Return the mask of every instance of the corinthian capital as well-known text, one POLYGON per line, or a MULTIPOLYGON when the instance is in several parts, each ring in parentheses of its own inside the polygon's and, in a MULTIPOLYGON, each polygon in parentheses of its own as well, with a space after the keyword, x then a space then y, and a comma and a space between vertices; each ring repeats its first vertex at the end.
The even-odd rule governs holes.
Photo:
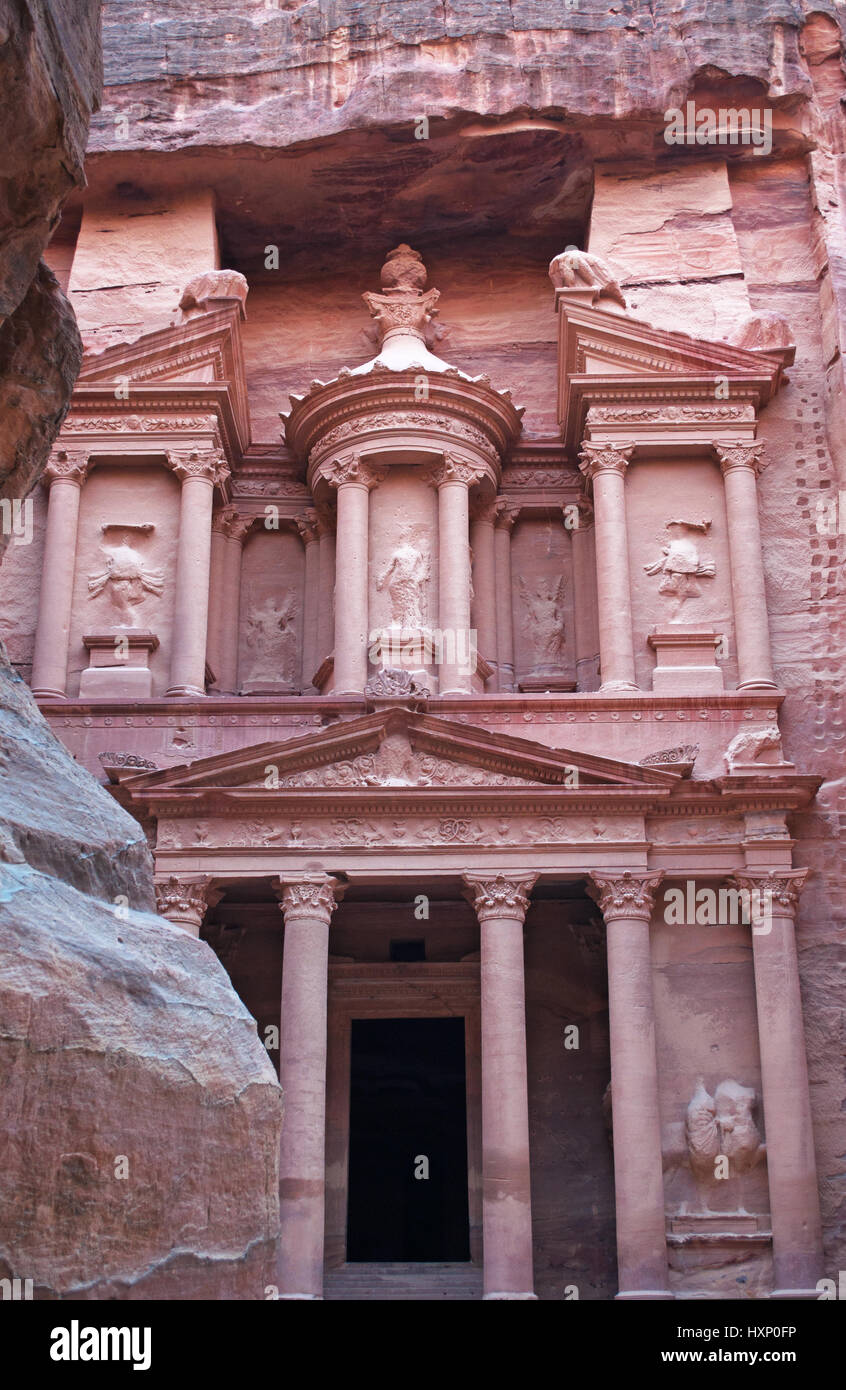
POLYGON ((189 877, 171 875, 155 882, 154 886, 158 913, 176 924, 185 926, 198 932, 206 912, 217 904, 223 895, 222 890, 213 886, 209 876, 189 877))
POLYGON ((323 477, 332 488, 339 488, 345 484, 354 484, 372 489, 375 485, 383 480, 387 472, 386 468, 375 465, 369 461, 363 461, 358 453, 354 452, 333 459, 321 465, 318 470, 319 476, 323 477))
POLYGON ((713 444, 724 475, 735 469, 751 469, 757 477, 765 466, 765 462, 763 458, 764 441, 760 440, 746 443, 739 443, 728 445, 713 444))
POLYGON ((81 485, 87 475, 89 454, 88 449, 70 449, 63 447, 53 449, 43 474, 51 483, 56 480, 69 481, 81 485))
POLYGON ((753 902, 768 904, 775 904, 791 914, 795 913, 799 900, 799 896, 810 870, 803 868, 794 870, 745 870, 737 872, 729 881, 731 885, 748 894, 753 902))
POLYGON ((346 886, 333 877, 322 873, 312 873, 280 878, 275 889, 280 897, 282 914, 286 925, 296 920, 318 921, 328 926, 335 907, 345 891, 346 886))
POLYGON ((465 895, 473 905, 480 923, 493 918, 519 919, 522 923, 529 905, 531 891, 537 879, 537 874, 517 872, 487 876, 464 874, 465 895))
POLYGON ((580 470, 591 480, 598 472, 612 472, 624 475, 634 448, 634 443, 624 443, 616 445, 606 444, 595 444, 585 441, 580 452, 580 470))
POLYGON ((193 449, 186 451, 169 451, 167 456, 169 465, 179 479, 183 482, 191 478, 200 478, 215 484, 220 484, 231 474, 223 451, 219 449, 193 449))
POLYGON ((315 509, 310 509, 294 519, 299 534, 305 545, 309 544, 317 540, 319 535, 318 522, 318 515, 315 509))
POLYGON ((459 482, 469 486, 479 482, 485 475, 485 468, 462 459, 457 455, 451 452, 445 452, 441 463, 432 466, 426 470, 425 476, 428 483, 436 488, 451 482, 459 482))
POLYGON ((637 871, 626 870, 618 872, 595 870, 589 874, 588 892, 598 904, 606 923, 619 918, 639 918, 649 921, 652 912, 655 891, 664 877, 663 871, 637 871))

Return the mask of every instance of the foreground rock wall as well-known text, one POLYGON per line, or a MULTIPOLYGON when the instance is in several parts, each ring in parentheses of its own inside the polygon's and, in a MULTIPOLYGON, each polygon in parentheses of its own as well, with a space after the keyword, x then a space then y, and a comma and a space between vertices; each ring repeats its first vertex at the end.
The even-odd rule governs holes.
MULTIPOLYGON (((36 1298, 264 1297, 278 1233, 278 1149, 282 1099, 275 1073, 248 1014, 210 948, 153 914, 152 861, 142 830, 53 737, 0 643, 0 1107, 0 1278, 31 1280, 36 1298)), ((88 120, 99 93, 98 4, 0 2, 0 126, 4 133, 0 210, 0 496, 22 503, 40 472, 66 411, 83 352, 74 314, 40 255, 67 192, 80 181, 88 120)))

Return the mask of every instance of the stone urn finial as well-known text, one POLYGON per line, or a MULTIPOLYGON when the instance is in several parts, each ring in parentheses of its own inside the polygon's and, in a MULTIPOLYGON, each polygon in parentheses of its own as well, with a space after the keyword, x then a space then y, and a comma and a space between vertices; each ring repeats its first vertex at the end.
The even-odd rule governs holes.
POLYGON ((388 253, 381 270, 381 293, 366 292, 362 297, 376 323, 381 344, 390 336, 402 334, 426 342, 428 325, 437 313, 436 304, 440 296, 438 290, 434 289, 424 292, 428 274, 421 255, 403 242, 388 253))
POLYGON ((393 293, 411 290, 420 295, 426 285, 427 271, 421 255, 404 242, 388 253, 381 270, 381 285, 384 292, 393 293))

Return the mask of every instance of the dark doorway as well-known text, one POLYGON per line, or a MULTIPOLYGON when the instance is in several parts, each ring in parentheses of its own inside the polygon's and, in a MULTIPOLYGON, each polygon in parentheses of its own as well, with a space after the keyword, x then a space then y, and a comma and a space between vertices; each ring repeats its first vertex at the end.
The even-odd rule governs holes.
POLYGON ((464 1018, 458 1018, 352 1020, 347 1258, 349 1262, 468 1261, 469 1239, 464 1018))

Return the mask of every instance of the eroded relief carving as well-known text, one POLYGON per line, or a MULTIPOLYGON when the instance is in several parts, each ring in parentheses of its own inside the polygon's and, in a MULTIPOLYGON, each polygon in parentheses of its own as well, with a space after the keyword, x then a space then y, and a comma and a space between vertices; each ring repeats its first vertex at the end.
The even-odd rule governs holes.
POLYGON ((555 289, 596 289, 599 298, 606 297, 626 308, 626 302, 620 287, 609 266, 602 258, 580 250, 574 246, 570 246, 553 258, 549 267, 549 277, 555 289))
POLYGON ((294 684, 298 645, 294 623, 298 612, 296 600, 290 591, 284 591, 278 598, 268 597, 261 603, 255 603, 248 612, 245 639, 251 658, 246 677, 249 682, 260 682, 294 684))
POLYGON ((427 622, 427 589, 430 577, 430 558, 416 543, 417 538, 412 528, 401 531, 395 551, 375 582, 377 592, 386 591, 390 605, 390 621, 393 625, 404 628, 419 628, 427 622))
POLYGON ((733 738, 724 755, 726 769, 730 774, 740 766, 758 762, 773 764, 783 764, 781 737, 778 727, 774 725, 761 730, 743 730, 733 738))
POLYGON ((665 528, 670 538, 662 548, 661 558, 643 567, 649 576, 662 575, 657 592, 674 599, 673 616, 678 615, 687 599, 699 597, 702 591, 698 580, 704 577, 711 578, 715 575, 716 567, 713 560, 702 557, 694 537, 698 534, 707 535, 712 524, 709 519, 694 521, 675 519, 667 522, 665 528))
POLYGON ((519 588, 525 607, 526 618, 535 654, 534 673, 559 672, 563 669, 565 638, 564 613, 564 579, 561 575, 557 580, 540 578, 531 585, 520 575, 519 588))
POLYGON ((765 1185, 752 1174, 763 1162, 767 1152, 754 1116, 759 1102, 756 1091, 729 1077, 719 1082, 712 1095, 699 1076, 682 1120, 665 1125, 662 1136, 663 1163, 670 1203, 684 1213, 709 1212, 717 1206, 721 1214, 744 1213, 766 1201, 765 1185))
POLYGON ((104 568, 88 577, 89 598, 94 598, 105 592, 121 626, 136 627, 139 621, 138 608, 150 594, 158 596, 163 592, 164 584, 162 572, 148 564, 138 545, 151 536, 155 528, 152 523, 136 524, 104 523, 101 528, 106 559, 104 568))

